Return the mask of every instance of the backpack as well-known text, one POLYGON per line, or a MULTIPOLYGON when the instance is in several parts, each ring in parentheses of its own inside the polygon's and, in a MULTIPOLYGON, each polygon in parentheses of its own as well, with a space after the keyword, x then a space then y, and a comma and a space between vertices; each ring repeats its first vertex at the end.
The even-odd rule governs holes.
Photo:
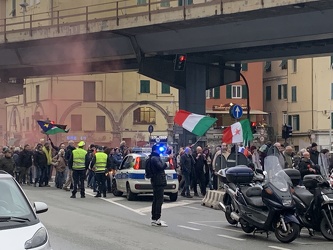
POLYGON ((145 177, 148 179, 153 177, 153 172, 151 164, 151 156, 148 156, 150 157, 146 160, 145 171, 145 177))

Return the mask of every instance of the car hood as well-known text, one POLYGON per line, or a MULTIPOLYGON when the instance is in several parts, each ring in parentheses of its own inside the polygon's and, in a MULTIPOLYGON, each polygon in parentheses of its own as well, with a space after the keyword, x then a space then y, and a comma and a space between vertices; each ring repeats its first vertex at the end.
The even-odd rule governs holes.
MULTIPOLYGON (((26 241, 32 238, 39 228, 44 227, 42 223, 40 221, 39 223, 29 226, 28 226, 17 228, 10 229, 0 230, 0 249, 13 250, 25 250, 24 245, 26 241)), ((51 248, 48 242, 45 247, 33 248, 37 250, 46 249, 51 249, 51 248)))

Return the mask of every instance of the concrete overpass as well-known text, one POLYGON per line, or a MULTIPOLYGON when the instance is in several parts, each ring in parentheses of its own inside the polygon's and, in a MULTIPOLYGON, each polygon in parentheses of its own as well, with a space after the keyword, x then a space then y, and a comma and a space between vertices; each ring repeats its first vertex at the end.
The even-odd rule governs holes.
POLYGON ((137 70, 142 74, 164 82, 180 89, 180 107, 198 113, 204 113, 205 89, 214 87, 239 80, 239 68, 234 71, 226 70, 223 65, 227 62, 248 61, 328 54, 333 51, 333 1, 325 0, 194 0, 194 4, 178 6, 178 0, 170 0, 170 7, 161 7, 161 1, 149 0, 147 4, 138 5, 132 1, 120 1, 112 3, 26 16, 17 19, 5 19, 0 22, 0 78, 6 82, 10 77, 19 78, 75 74, 117 72, 127 70, 137 70), (185 72, 174 72, 173 61, 176 53, 188 53, 188 58, 185 72))
MULTIPOLYGON (((156 60, 162 65, 172 65, 175 53, 188 53, 188 62, 208 64, 274 58, 279 58, 328 53, 333 52, 333 0, 251 0, 217 0, 207 1, 199 0, 190 5, 176 6, 178 1, 171 0, 170 7, 160 7, 160 2, 150 0, 147 4, 138 6, 131 1, 123 1, 107 4, 33 15, 20 18, 2 20, 0 24, 0 74, 4 80, 9 77, 23 78, 50 75, 113 72, 124 70, 135 70, 146 65, 155 65, 156 60)), ((183 86, 174 79, 164 79, 178 88, 183 86)), ((210 88, 221 83, 216 81, 205 87, 210 88)), ((161 78, 164 74, 154 77, 161 78)))

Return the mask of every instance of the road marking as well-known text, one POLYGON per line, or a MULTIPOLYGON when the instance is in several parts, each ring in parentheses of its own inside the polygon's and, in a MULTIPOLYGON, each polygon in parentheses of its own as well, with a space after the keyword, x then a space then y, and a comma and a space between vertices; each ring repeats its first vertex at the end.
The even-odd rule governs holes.
MULTIPOLYGON (((162 206, 162 210, 165 209, 181 206, 182 206, 188 205, 194 202, 186 202, 178 201, 180 202, 164 203, 162 206)), ((142 213, 146 213, 151 211, 151 206, 147 207, 146 207, 135 210, 138 211, 142 213)))
POLYGON ((196 210, 203 210, 203 209, 191 206, 183 206, 183 208, 188 208, 196 210))
POLYGON ((239 233, 243 231, 241 230, 240 230, 225 228, 216 226, 208 225, 200 223, 194 222, 187 222, 191 224, 203 226, 217 229, 221 229, 227 231, 235 232, 239 233))
MULTIPOLYGON (((108 202, 121 207, 133 212, 143 216, 147 215, 141 212, 136 210, 129 207, 116 202, 110 199, 104 198, 98 198, 104 201, 108 202)), ((94 196, 94 194, 91 194, 86 192, 87 195, 94 196)))
POLYGON ((267 246, 270 248, 281 250, 292 250, 290 249, 281 247, 275 246, 267 246))
POLYGON ((178 227, 179 227, 191 230, 196 231, 200 231, 201 229, 190 227, 185 226, 181 225, 178 225, 178 227))
POLYGON ((226 235, 221 235, 219 234, 218 236, 231 239, 241 241, 245 241, 245 239, 238 238, 226 235))

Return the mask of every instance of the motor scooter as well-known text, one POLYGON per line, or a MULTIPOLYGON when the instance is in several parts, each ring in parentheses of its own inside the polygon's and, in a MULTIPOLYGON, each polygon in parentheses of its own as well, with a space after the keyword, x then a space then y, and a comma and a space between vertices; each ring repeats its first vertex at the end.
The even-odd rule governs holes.
POLYGON ((333 190, 330 186, 329 182, 321 175, 313 174, 304 176, 303 181, 303 186, 299 186, 301 175, 297 169, 286 169, 284 170, 292 181, 294 186, 293 198, 296 204, 296 211, 297 217, 301 224, 301 227, 306 227, 311 235, 314 235, 315 231, 320 231, 323 236, 328 240, 333 240, 333 190))
MULTIPOLYGON (((288 177, 280 165, 278 157, 272 155, 265 158, 265 179, 262 186, 253 186, 247 185, 252 181, 254 174, 250 168, 240 166, 231 168, 226 171, 226 176, 228 181, 236 185, 236 189, 234 193, 230 192, 233 206, 233 210, 230 214, 230 217, 241 224, 243 231, 247 233, 258 232, 266 232, 273 231, 277 239, 283 243, 287 243, 291 242, 297 238, 299 234, 300 228, 298 219, 294 216, 295 208, 295 203, 293 200, 291 192, 291 186, 287 181, 288 177)), ((227 211, 227 207, 220 203, 222 210, 227 211)))

